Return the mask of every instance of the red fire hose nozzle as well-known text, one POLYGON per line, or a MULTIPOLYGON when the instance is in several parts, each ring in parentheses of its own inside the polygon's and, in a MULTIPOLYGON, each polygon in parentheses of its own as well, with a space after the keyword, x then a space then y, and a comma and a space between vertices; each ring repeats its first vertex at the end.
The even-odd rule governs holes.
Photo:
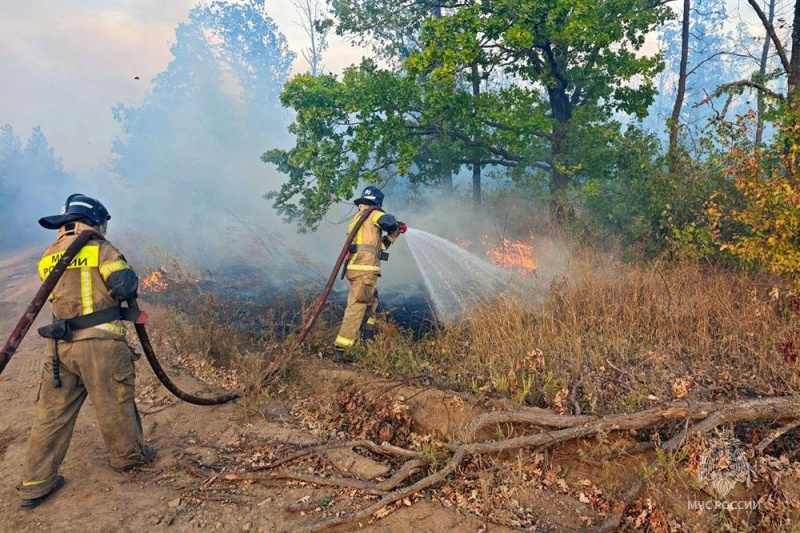
POLYGON ((399 228, 401 233, 407 233, 405 232, 409 229, 408 228, 407 224, 403 222, 399 222, 399 228))

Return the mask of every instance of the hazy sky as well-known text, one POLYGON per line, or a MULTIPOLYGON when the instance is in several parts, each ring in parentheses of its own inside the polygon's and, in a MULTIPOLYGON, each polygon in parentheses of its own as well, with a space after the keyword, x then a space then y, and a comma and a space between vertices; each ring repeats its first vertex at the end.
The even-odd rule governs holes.
MULTIPOLYGON (((151 87, 151 80, 166 67, 172 56, 169 50, 175 39, 175 26, 188 20, 188 12, 199 0, 0 0, 0 124, 11 124, 24 142, 33 126, 40 125, 67 170, 82 173, 89 172, 106 159, 119 128, 111 117, 111 108, 121 102, 130 105, 138 105, 151 87)), ((306 66, 299 51, 308 44, 303 29, 298 25, 299 18, 289 0, 267 0, 269 13, 287 39, 291 50, 296 53, 295 71, 304 71, 306 66)), ((331 50, 323 57, 326 70, 337 71, 358 59, 360 53, 331 34, 331 50)))
MULTIPOLYGON (((111 108, 120 102, 137 106, 151 87, 150 81, 165 68, 172 57, 169 50, 174 41, 176 24, 187 20, 189 11, 198 0, 0 0, 0 124, 11 124, 18 135, 26 139, 32 126, 40 125, 68 171, 87 173, 104 161, 109 154, 111 142, 120 129, 111 116, 111 108)), ((272 0, 267 3, 270 14, 288 40, 290 48, 296 53, 295 71, 305 70, 306 66, 298 50, 308 45, 303 29, 297 24, 299 18, 289 0, 272 0)), ((326 70, 336 72, 359 59, 360 52, 331 34, 331 45, 323 60, 326 70)), ((739 0, 731 0, 729 15, 737 19, 749 8, 739 0)))

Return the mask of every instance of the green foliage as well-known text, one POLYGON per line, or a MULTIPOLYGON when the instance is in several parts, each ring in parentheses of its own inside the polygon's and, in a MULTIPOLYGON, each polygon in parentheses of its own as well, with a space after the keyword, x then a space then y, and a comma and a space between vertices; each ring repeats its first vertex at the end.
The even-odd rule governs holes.
MULTIPOLYGON (((306 228, 315 229, 331 204, 351 196, 359 181, 376 182, 381 180, 380 170, 391 169, 402 174, 408 173, 418 153, 416 145, 427 137, 425 116, 416 111, 422 109, 419 90, 413 81, 379 68, 371 60, 365 60, 359 65, 346 69, 341 82, 332 75, 317 76, 299 75, 286 84, 281 100, 284 105, 297 111, 295 122, 289 128, 295 135, 295 146, 289 150, 273 149, 266 152, 261 159, 277 166, 278 170, 288 175, 290 180, 277 192, 271 194, 277 210, 289 220, 301 222, 306 228)), ((424 172, 418 172, 418 179, 425 179, 424 172)))
MULTIPOLYGON (((675 203, 677 190, 683 185, 679 177, 669 175, 664 169, 664 157, 660 141, 654 136, 631 126, 620 136, 611 139, 609 149, 597 154, 595 173, 578 189, 578 197, 583 208, 576 221, 577 226, 585 239, 604 241, 618 239, 626 250, 652 255, 666 248, 665 217, 675 203)), ((691 209, 681 205, 680 211, 691 209)))
POLYGON ((370 41, 395 62, 386 70, 367 60, 346 70, 340 81, 330 75, 317 81, 300 75, 287 84, 280 101, 296 111, 296 120, 289 130, 296 135, 295 146, 289 150, 271 149, 262 157, 289 177, 281 189, 268 195, 287 220, 299 223, 305 229, 314 229, 332 203, 350 197, 360 180, 374 183, 394 174, 409 177, 412 183, 442 183, 448 187, 449 176, 466 165, 505 168, 512 179, 523 180, 536 168, 551 172, 551 193, 562 194, 567 183, 579 184, 600 175, 598 162, 606 161, 620 127, 612 118, 616 112, 643 116, 655 93, 652 78, 661 68, 660 56, 642 54, 645 35, 672 15, 670 9, 655 1, 552 0, 545 2, 507 0, 430 8, 429 4, 413 2, 399 7, 391 3, 338 0, 333 6, 342 32, 370 41))
MULTIPOLYGON (((800 288, 800 175, 798 164, 800 160, 800 128, 797 116, 786 109, 780 131, 770 146, 755 146, 742 135, 734 138, 728 148, 727 172, 733 182, 733 190, 716 192, 712 197, 707 210, 714 242, 723 250, 729 252, 743 261, 759 265, 770 271, 786 277, 792 285, 800 288)), ((752 125, 752 116, 741 117, 737 124, 739 131, 748 131, 752 125)))

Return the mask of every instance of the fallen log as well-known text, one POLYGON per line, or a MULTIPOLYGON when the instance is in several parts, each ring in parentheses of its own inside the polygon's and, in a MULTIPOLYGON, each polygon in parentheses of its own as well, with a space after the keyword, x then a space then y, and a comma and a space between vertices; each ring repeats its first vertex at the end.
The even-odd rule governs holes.
MULTIPOLYGON (((535 448, 539 450, 576 439, 593 437, 603 433, 653 428, 672 422, 683 421, 683 429, 667 441, 657 447, 666 452, 678 451, 691 434, 707 432, 721 425, 760 420, 781 420, 793 429, 792 421, 800 418, 800 397, 788 396, 746 399, 727 403, 684 400, 665 403, 660 406, 638 412, 598 416, 578 415, 563 415, 527 410, 498 412, 479 415, 466 425, 462 433, 467 441, 484 428, 506 424, 516 424, 516 433, 537 428, 536 432, 516 437, 480 442, 451 442, 443 447, 453 454, 445 464, 410 485, 396 488, 419 469, 430 464, 419 452, 392 446, 387 443, 379 444, 366 440, 357 440, 338 443, 330 442, 310 446, 259 470, 268 470, 314 453, 339 447, 362 447, 378 453, 403 457, 407 460, 392 477, 380 483, 363 482, 345 478, 326 478, 292 472, 273 472, 256 476, 251 472, 229 472, 219 477, 229 481, 254 481, 270 479, 293 479, 321 485, 360 489, 369 494, 381 496, 380 500, 362 509, 321 520, 306 526, 309 531, 319 531, 367 520, 392 504, 444 482, 467 459, 473 456, 495 454, 521 448, 535 448)), ((639 478, 620 496, 620 500, 596 531, 614 531, 618 529, 629 505, 637 499, 645 485, 645 479, 639 478)), ((650 465, 651 471, 659 466, 654 460, 650 465)))
MULTIPOLYGON (((474 455, 496 453, 526 447, 545 448, 574 439, 594 436, 602 432, 635 430, 654 427, 670 421, 684 420, 687 424, 686 428, 662 446, 665 451, 676 451, 691 433, 709 431, 722 424, 761 420, 770 420, 800 417, 800 398, 790 396, 741 400, 729 403, 677 401, 665 404, 660 407, 634 413, 595 417, 559 415, 568 427, 560 430, 489 442, 448 445, 454 454, 445 466, 410 486, 396 490, 385 495, 376 503, 362 510, 317 522, 309 526, 309 531, 319 531, 367 519, 387 506, 441 482, 466 459, 474 455), (692 421, 700 421, 691 426, 692 421)), ((612 531, 617 530, 627 508, 636 498, 644 486, 644 480, 640 478, 624 494, 621 501, 600 527, 598 531, 612 531)), ((496 421, 507 422, 527 420, 541 426, 545 420, 555 422, 551 417, 531 417, 529 412, 510 411, 495 417, 481 415, 472 421, 467 427, 479 428, 496 421)), ((651 469, 658 465, 654 462, 651 469)))

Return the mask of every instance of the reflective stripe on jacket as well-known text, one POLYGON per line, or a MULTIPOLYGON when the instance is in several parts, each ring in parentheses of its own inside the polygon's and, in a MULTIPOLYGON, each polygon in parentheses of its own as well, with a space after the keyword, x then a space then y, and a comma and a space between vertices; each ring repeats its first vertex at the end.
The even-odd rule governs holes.
MULTIPOLYGON (((380 251, 385 249, 382 245, 382 230, 379 224, 380 219, 387 214, 379 210, 375 210, 371 213, 358 230, 352 243, 356 246, 356 251, 351 256, 347 267, 347 271, 362 271, 380 273, 380 251)), ((358 211, 348 226, 348 235, 361 216, 361 212, 368 207, 360 204, 358 211)), ((390 236, 391 241, 395 240, 390 236)))
MULTIPOLYGON (((117 249, 99 235, 89 240, 72 261, 50 295, 53 314, 57 319, 66 319, 84 315, 119 304, 110 293, 105 282, 112 273, 131 268, 117 249)), ((56 242, 46 249, 39 262, 38 271, 43 281, 78 233, 92 228, 82 223, 74 223, 60 228, 56 242)), ((73 332, 73 341, 88 338, 125 338, 126 328, 121 320, 73 332)))

